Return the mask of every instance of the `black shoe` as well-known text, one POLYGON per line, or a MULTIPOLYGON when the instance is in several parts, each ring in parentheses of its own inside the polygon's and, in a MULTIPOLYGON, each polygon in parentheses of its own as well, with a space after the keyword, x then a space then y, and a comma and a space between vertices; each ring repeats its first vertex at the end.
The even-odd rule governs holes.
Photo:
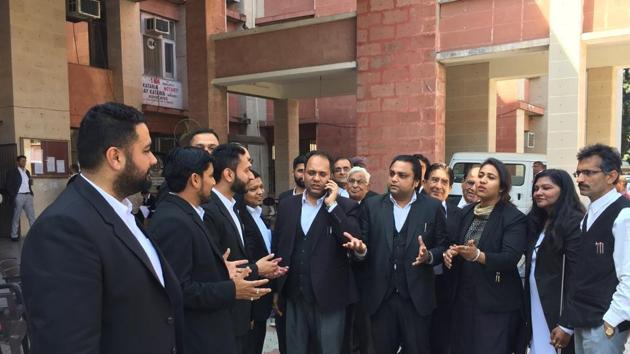
POLYGON ((20 237, 19 236, 15 238, 13 237, 11 237, 11 241, 16 242, 20 240, 20 237))

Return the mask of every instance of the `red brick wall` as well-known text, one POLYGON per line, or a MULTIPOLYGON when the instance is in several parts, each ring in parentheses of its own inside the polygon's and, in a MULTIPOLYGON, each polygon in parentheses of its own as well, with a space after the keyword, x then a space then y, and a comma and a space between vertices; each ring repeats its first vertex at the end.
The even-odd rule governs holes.
POLYGON ((387 167, 395 154, 423 152, 433 160, 444 158, 444 70, 435 62, 434 55, 436 44, 435 18, 436 10, 435 1, 409 0, 357 0, 357 7, 357 154, 368 158, 368 167, 374 178, 373 190, 382 190, 387 180, 387 167))
POLYGON ((84 115, 92 106, 114 100, 113 90, 111 85, 112 79, 112 70, 96 68, 84 65, 68 64, 69 97, 70 123, 71 128, 78 128, 84 115))
POLYGON ((316 142, 318 148, 327 151, 335 157, 344 156, 349 157, 356 156, 356 97, 354 96, 346 96, 323 98, 316 99, 316 109, 318 114, 316 142))
POLYGON ((439 32, 439 51, 487 46, 549 37, 548 16, 548 0, 461 0, 440 5, 439 32))
POLYGON ((518 80, 507 80, 503 81, 498 81, 496 85, 497 102, 496 143, 496 152, 516 152, 515 132, 516 128, 516 111, 514 110, 515 104, 519 99, 518 90, 518 80))
POLYGON ((356 0, 316 0, 315 5, 316 17, 320 17, 343 13, 354 12, 356 11, 356 0))
POLYGON ((173 3, 166 0, 147 0, 140 2, 140 11, 147 12, 152 13, 152 14, 171 19, 179 22, 179 6, 173 3))
POLYGON ((264 17, 269 17, 283 15, 287 15, 292 13, 296 13, 315 9, 315 0, 265 0, 264 5, 264 17))
POLYGON ((630 27, 630 5, 627 1, 611 0, 584 0, 583 9, 584 9, 583 32, 589 32, 610 30, 630 27))

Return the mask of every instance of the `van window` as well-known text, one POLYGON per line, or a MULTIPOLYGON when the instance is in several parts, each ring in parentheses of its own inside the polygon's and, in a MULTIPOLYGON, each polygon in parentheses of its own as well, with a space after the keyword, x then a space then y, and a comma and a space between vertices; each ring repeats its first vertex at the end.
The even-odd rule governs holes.
MULTIPOLYGON (((525 181, 525 165, 521 164, 513 164, 507 163, 505 165, 511 175, 512 179, 512 186, 522 186, 525 181)), ((457 163, 453 166, 454 178, 454 183, 462 183, 469 169, 476 166, 480 166, 480 163, 464 162, 457 163)))

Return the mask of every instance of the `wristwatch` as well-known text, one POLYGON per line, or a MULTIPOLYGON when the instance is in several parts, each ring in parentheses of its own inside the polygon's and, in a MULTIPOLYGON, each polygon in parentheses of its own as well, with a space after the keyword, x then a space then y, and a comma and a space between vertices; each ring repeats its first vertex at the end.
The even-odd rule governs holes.
POLYGON ((604 329, 605 335, 609 338, 610 338, 614 335, 615 331, 615 328, 607 323, 605 321, 604 323, 604 329))

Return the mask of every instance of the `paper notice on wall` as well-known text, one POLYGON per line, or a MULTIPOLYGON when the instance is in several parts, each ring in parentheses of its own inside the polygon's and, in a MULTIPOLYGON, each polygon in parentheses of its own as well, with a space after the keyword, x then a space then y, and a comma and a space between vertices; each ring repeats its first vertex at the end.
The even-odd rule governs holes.
POLYGON ((58 173, 64 173, 66 172, 65 167, 65 161, 63 160, 57 160, 56 163, 56 169, 58 173))
POLYGON ((43 174, 43 163, 41 162, 34 162, 33 164, 34 170, 34 174, 39 175, 43 174))
POLYGON ((52 172, 56 172, 56 163, 55 165, 56 160, 55 157, 49 157, 47 158, 46 169, 48 173, 52 172))

